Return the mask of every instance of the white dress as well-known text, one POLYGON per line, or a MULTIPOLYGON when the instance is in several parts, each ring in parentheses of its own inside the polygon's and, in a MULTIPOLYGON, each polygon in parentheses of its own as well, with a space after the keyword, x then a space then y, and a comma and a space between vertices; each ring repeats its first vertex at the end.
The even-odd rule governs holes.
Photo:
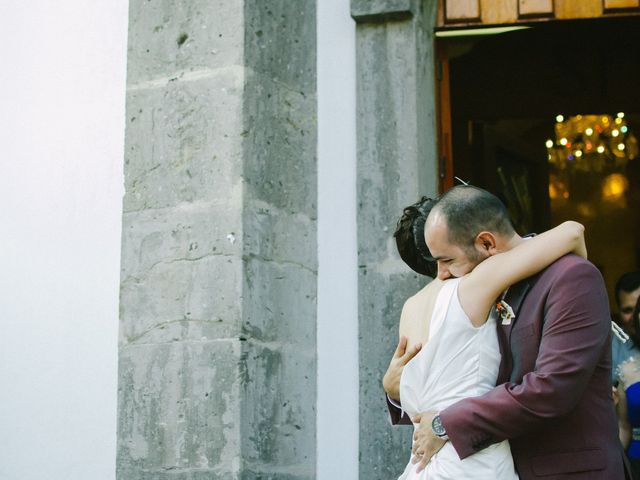
MULTIPOLYGON (((474 327, 458 301, 458 286, 461 279, 452 279, 445 282, 438 295, 431 320, 429 340, 420 352, 404 367, 400 384, 400 394, 404 411, 411 417, 421 412, 442 410, 461 399, 481 395, 494 388, 497 379, 500 357, 496 328, 496 315, 493 311, 488 321, 479 328, 474 327)), ((450 441, 446 443, 422 472, 416 473, 417 466, 409 462, 405 470, 398 480, 444 480, 463 479, 510 480, 518 479, 514 466, 508 441, 504 441, 488 447, 461 461, 450 441)))

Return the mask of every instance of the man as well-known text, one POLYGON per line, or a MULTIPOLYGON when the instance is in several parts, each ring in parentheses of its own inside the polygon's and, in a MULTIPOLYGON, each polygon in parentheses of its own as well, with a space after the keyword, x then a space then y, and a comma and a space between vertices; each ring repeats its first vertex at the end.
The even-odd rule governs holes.
POLYGON ((633 356, 640 356, 640 351, 634 343, 633 339, 628 337, 634 337, 634 329, 632 319, 632 315, 637 301, 640 296, 640 271, 624 273, 618 280, 615 286, 615 296, 618 309, 618 323, 625 332, 616 332, 617 334, 612 337, 612 382, 615 386, 618 380, 617 375, 618 366, 623 362, 633 356))
MULTIPOLYGON (((502 355, 498 387, 483 396, 462 400, 439 412, 426 412, 412 420, 421 422, 414 436, 414 452, 423 467, 446 441, 451 441, 461 460, 503 439, 510 439, 515 464, 521 479, 545 478, 600 479, 612 480, 625 478, 623 451, 618 439, 617 424, 611 395, 610 376, 611 360, 608 304, 602 277, 592 264, 573 255, 563 257, 539 274, 511 287, 504 299, 513 310, 515 317, 497 326, 502 355)), ((442 197, 427 219, 426 242, 438 265, 438 279, 465 275, 489 255, 510 249, 524 240, 514 232, 505 209, 498 199, 484 190, 467 186, 456 186, 442 197), (488 246, 479 242, 489 231, 496 244, 488 246)), ((402 368, 415 352, 401 342, 385 376, 384 386, 389 398, 399 401, 398 383, 402 368)), ((410 422, 399 407, 389 404, 393 424, 410 422)))
POLYGON ((637 301, 640 296, 640 270, 633 272, 628 272, 622 275, 617 282, 615 288, 616 301, 618 306, 619 315, 619 319, 621 326, 628 334, 632 333, 631 317, 637 301))

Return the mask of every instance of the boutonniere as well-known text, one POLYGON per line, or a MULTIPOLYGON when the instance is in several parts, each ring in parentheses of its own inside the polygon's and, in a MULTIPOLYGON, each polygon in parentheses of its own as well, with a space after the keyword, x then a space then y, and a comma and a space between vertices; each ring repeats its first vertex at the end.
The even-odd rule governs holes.
POLYGON ((500 300, 495 306, 502 325, 510 325, 515 317, 512 307, 504 300, 500 300))

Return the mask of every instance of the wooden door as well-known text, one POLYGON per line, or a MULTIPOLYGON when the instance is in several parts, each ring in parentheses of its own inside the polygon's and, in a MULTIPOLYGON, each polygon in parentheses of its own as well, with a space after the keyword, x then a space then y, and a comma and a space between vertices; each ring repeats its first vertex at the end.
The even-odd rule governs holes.
POLYGON ((468 25, 497 25, 527 23, 538 20, 553 19, 559 20, 595 18, 606 16, 625 14, 640 14, 640 0, 439 0, 438 27, 446 27, 468 25))

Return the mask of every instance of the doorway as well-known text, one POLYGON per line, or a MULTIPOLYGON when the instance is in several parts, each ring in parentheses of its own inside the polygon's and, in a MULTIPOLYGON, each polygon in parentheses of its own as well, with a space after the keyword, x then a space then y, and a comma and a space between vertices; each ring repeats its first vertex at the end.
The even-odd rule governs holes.
MULTIPOLYGON (((590 260, 602 271, 613 307, 615 282, 623 272, 640 269, 640 160, 633 155, 633 145, 625 151, 625 158, 609 155, 613 160, 596 155, 596 143, 590 154, 564 163, 562 168, 580 166, 580 174, 571 174, 571 183, 559 197, 556 186, 558 165, 552 158, 549 141, 559 148, 558 128, 566 130, 569 122, 586 115, 607 116, 614 123, 618 117, 633 138, 640 134, 640 29, 640 20, 636 16, 587 20, 540 22, 526 29, 488 36, 438 39, 438 50, 446 52, 448 64, 451 128, 451 169, 455 176, 495 193, 507 204, 519 233, 539 232, 570 218, 585 224, 590 260), (613 173, 619 175, 615 197, 607 196, 606 182, 613 173), (587 157, 592 159, 592 167, 585 167, 587 157)), ((575 130, 576 137, 562 140, 588 142, 584 131, 575 130)))

